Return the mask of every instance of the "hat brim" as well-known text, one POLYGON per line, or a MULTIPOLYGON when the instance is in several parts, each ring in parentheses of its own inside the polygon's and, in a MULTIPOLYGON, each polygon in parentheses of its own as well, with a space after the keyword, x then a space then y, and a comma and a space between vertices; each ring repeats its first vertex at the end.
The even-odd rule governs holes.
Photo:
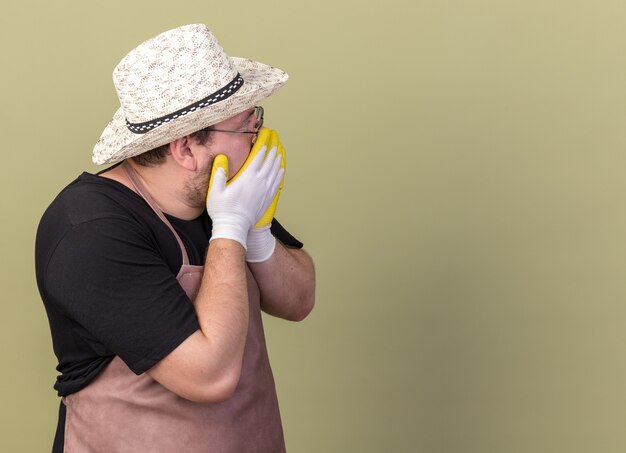
POLYGON ((287 81, 288 75, 281 70, 252 60, 235 57, 230 57, 238 71, 244 80, 243 86, 233 95, 227 99, 179 118, 155 128, 144 134, 137 134, 130 131, 127 126, 125 114, 121 108, 117 110, 93 149, 92 160, 96 165, 116 163, 130 157, 138 155, 204 128, 225 120, 255 105, 275 92, 287 81))

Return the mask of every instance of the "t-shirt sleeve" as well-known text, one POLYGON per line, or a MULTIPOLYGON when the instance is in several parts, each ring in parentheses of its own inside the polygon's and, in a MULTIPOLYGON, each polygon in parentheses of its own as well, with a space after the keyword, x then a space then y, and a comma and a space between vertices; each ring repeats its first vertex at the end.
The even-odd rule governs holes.
POLYGON ((298 240, 293 236, 274 218, 271 225, 270 229, 271 233, 285 245, 290 247, 297 248, 303 248, 303 243, 298 240))
POLYGON ((192 304, 170 269, 160 256, 154 238, 127 219, 108 218, 93 220, 74 226, 63 237, 50 257, 45 270, 45 289, 52 301, 64 313, 79 323, 91 337, 85 340, 99 342, 123 360, 134 373, 141 374, 156 364, 200 327, 192 304))

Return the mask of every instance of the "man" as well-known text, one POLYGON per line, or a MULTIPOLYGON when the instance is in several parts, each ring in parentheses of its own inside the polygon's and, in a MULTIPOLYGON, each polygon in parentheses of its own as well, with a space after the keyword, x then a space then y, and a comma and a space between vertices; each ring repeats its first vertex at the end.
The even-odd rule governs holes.
POLYGON ((296 322, 306 317, 314 305, 314 265, 298 241, 273 219, 284 174, 284 150, 275 131, 263 128, 263 109, 256 105, 286 83, 286 73, 258 62, 227 56, 205 25, 188 25, 163 33, 132 50, 114 70, 114 81, 121 105, 94 148, 93 159, 96 164, 117 164, 96 175, 84 173, 57 196, 42 218, 37 234, 36 253, 37 282, 49 318, 54 349, 59 361, 56 388, 62 399, 54 451, 81 452, 279 452, 285 450, 275 389, 264 340, 261 311, 296 322))

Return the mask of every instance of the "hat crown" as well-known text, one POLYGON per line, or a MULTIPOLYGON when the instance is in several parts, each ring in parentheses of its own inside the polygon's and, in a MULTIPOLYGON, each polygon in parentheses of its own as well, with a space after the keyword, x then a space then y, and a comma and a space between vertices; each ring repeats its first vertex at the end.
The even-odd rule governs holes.
POLYGON ((120 103, 128 121, 132 123, 140 123, 164 116, 190 105, 218 91, 231 83, 237 75, 236 67, 205 24, 193 24, 183 26, 163 33, 141 44, 122 59, 113 72, 113 79, 120 103))

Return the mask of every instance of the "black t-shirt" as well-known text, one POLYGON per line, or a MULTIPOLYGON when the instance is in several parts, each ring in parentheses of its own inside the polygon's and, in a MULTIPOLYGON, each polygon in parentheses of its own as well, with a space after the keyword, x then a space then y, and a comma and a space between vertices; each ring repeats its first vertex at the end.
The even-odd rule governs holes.
MULTIPOLYGON (((62 191, 46 210, 39 225, 36 241, 36 269, 37 283, 49 320, 54 350, 59 362, 57 369, 60 373, 54 386, 60 396, 65 396, 84 388, 117 354, 136 375, 145 372, 166 356, 199 328, 193 305, 175 278, 182 262, 181 251, 173 234, 140 196, 119 182, 84 172, 62 191)), ((211 221, 205 211, 199 218, 189 221, 167 216, 183 242, 192 265, 203 265, 211 232, 211 221)), ((270 230, 283 244, 294 247, 303 246, 274 219, 270 230)))

